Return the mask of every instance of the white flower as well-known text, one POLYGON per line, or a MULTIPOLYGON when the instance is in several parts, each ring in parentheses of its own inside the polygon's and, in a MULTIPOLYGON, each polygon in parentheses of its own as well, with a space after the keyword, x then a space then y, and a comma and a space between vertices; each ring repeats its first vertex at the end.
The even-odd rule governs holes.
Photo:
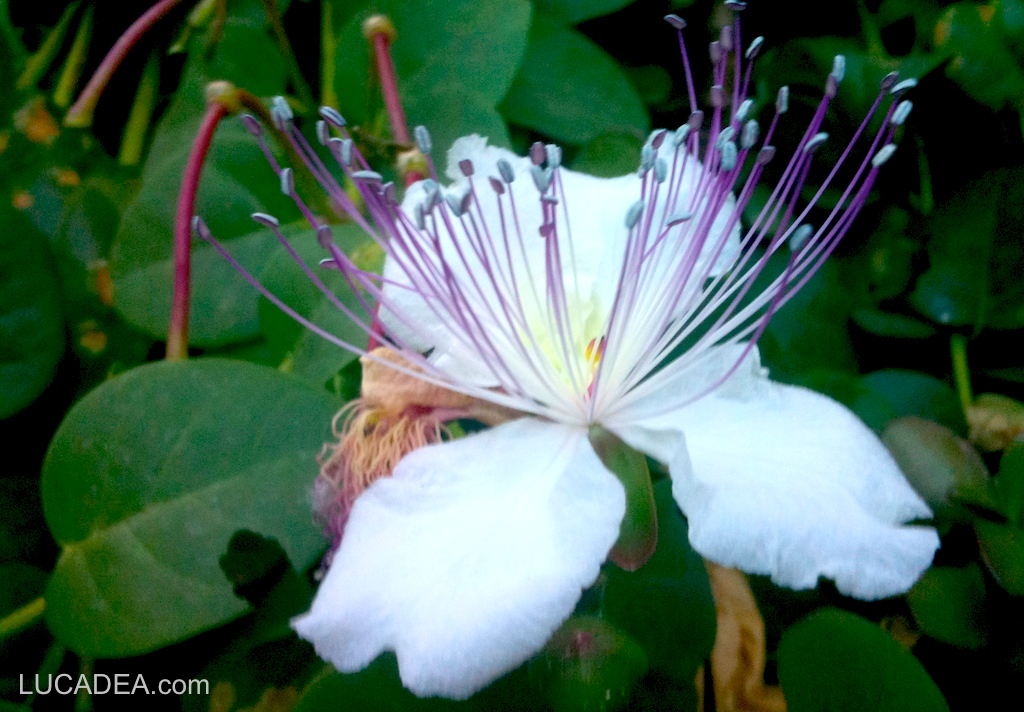
MULTIPOLYGON (((709 135, 701 141, 701 112, 676 132, 655 132, 645 147, 639 174, 598 179, 562 168, 558 148, 535 145, 529 158, 519 158, 475 135, 456 142, 449 154, 447 188, 430 179, 411 186, 401 204, 354 150, 335 114, 324 115, 344 137, 326 142, 364 196, 371 222, 352 212, 388 253, 383 279, 359 271, 331 241, 329 228, 316 224, 336 268, 380 301, 385 340, 427 381, 519 412, 523 416, 471 436, 416 449, 356 499, 338 550, 309 612, 293 621, 294 629, 342 672, 358 671, 387 649, 396 652, 403 683, 416 694, 465 698, 534 655, 572 611, 619 537, 627 500, 623 485, 595 453, 587 434, 596 424, 669 467, 676 501, 689 520, 691 544, 711 561, 768 576, 785 587, 809 588, 826 576, 845 594, 869 600, 904 593, 929 565, 939 540, 934 529, 905 523, 932 516, 876 437, 850 411, 819 393, 768 381, 754 345, 768 318, 826 259, 861 207, 891 144, 893 122, 885 121, 839 204, 817 230, 802 226, 808 211, 795 208, 838 75, 833 74, 821 106, 761 215, 743 233, 739 219, 764 166, 776 153, 740 101, 730 118, 714 89, 709 135), (759 294, 748 294, 770 253, 790 249, 788 269, 759 294), (745 165, 751 177, 735 185, 745 165)), ((342 190, 313 163, 335 201, 347 205, 342 190)), ((302 136, 279 115, 298 146, 302 136)), ((281 185, 295 196, 287 169, 281 185)), ((258 216, 279 234, 274 219, 258 216)), ((776 113, 785 113, 784 92, 776 113)))

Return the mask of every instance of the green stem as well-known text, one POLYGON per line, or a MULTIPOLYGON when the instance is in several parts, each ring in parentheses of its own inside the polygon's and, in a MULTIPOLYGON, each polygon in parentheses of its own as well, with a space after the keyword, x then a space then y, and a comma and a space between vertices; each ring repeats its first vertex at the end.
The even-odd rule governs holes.
POLYGON ((89 6, 84 12, 72 45, 70 49, 53 94, 53 100, 56 106, 63 108, 69 107, 78 82, 81 77, 88 54, 89 42, 91 38, 93 19, 93 7, 89 6))
POLYGON ((46 602, 44 598, 39 597, 9 614, 0 620, 0 642, 29 627, 40 620, 46 609, 46 602))
POLYGON ((923 140, 919 137, 915 136, 915 140, 918 156, 918 165, 920 177, 920 204, 919 208, 922 214, 927 216, 933 212, 935 206, 929 162, 926 154, 923 140))
POLYGON ((291 81, 299 98, 308 109, 312 109, 315 105, 315 99, 302 74, 286 33, 281 15, 277 6, 277 0, 263 0, 265 13, 279 46, 280 50, 288 68, 291 81))
POLYGON ((333 4, 328 2, 322 2, 321 36, 321 99, 323 105, 338 108, 338 98, 335 87, 336 77, 336 63, 337 41, 334 35, 333 22, 333 4))
POLYGON ((57 24, 49 33, 40 47, 27 61, 23 71, 16 81, 16 89, 22 90, 35 86, 46 72, 60 48, 68 29, 80 3, 76 1, 68 6, 62 15, 57 24))
POLYGON ((966 352, 967 338, 960 334, 954 334, 951 338, 950 344, 952 360, 954 380, 963 411, 966 416, 974 401, 966 352))
POLYGON ((156 53, 152 53, 144 68, 123 134, 117 160, 120 165, 128 167, 137 166, 141 160, 147 134, 156 104, 159 81, 159 61, 156 53))

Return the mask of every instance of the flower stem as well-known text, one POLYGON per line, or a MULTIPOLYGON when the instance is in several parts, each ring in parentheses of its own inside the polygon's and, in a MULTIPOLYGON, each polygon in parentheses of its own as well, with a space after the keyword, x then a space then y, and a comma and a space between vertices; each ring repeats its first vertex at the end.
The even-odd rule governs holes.
POLYGON ((44 598, 39 597, 9 614, 0 620, 0 641, 5 640, 39 621, 46 610, 46 602, 44 598))
POLYGON ((396 71, 390 52, 390 43, 396 38, 397 33, 389 18, 383 15, 373 15, 363 23, 363 33, 372 46, 381 83, 381 90, 388 116, 394 141, 407 146, 410 142, 406 119, 398 92, 396 71))
POLYGON ((967 338, 960 334, 954 334, 951 338, 950 343, 954 380, 957 391, 965 417, 974 402, 966 351, 967 338))
POLYGON ((38 50, 29 57, 21 74, 16 81, 16 89, 21 90, 35 86, 46 72, 60 48, 80 3, 75 1, 67 7, 58 22, 48 34, 38 50))
POLYGON ((145 65, 123 134, 117 160, 120 165, 130 167, 138 165, 141 159, 147 133, 156 103, 159 80, 159 62, 156 53, 152 53, 145 65))
POLYGON ((65 117, 64 124, 70 127, 87 127, 91 125, 96 104, 113 75, 133 46, 155 23, 170 12, 182 0, 160 0, 134 22, 121 36, 103 59, 84 90, 65 117))
POLYGON ((335 86, 337 69, 336 65, 337 41, 334 35, 334 9, 332 3, 324 2, 322 6, 321 33, 321 103, 325 105, 338 108, 338 98, 335 86))
POLYGON ((81 76, 88 53, 89 42, 91 38, 94 8, 90 6, 84 12, 73 42, 53 93, 53 100, 55 105, 62 108, 69 106, 73 97, 73 93, 81 76))
POLYGON ((302 74, 293 50, 287 36, 278 7, 278 0, 263 0, 264 11, 288 68, 291 81, 300 100, 308 107, 313 107, 315 103, 314 97, 302 74))
POLYGON ((190 249, 195 200, 204 161, 209 150, 215 130, 220 121, 231 112, 224 95, 209 97, 206 112, 194 141, 184 173, 178 201, 174 230, 174 289, 171 316, 166 349, 166 358, 169 362, 187 359, 190 302, 190 249))

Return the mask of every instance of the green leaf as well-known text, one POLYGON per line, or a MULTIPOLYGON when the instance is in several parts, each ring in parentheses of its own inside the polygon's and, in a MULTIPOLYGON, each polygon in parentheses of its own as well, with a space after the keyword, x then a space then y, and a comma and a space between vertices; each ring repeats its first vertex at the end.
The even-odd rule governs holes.
POLYGON ((418 698, 402 687, 398 676, 397 663, 393 655, 385 654, 380 656, 359 673, 341 674, 328 666, 322 675, 312 682, 303 692, 292 712, 334 712, 339 709, 339 702, 343 700, 347 709, 371 712, 404 712, 408 710, 430 712, 465 709, 468 705, 438 698, 418 698))
POLYGON ((790 712, 844 711, 857 712, 929 712, 949 709, 941 693, 919 662, 878 626, 853 614, 836 609, 821 609, 793 626, 784 634, 778 650, 779 678, 790 712))
POLYGON ((615 177, 627 174, 637 169, 643 142, 640 137, 626 133, 610 133, 599 136, 585 145, 579 152, 572 163, 572 169, 578 171, 601 177, 615 177))
POLYGON ((951 516, 950 506, 957 501, 968 502, 987 508, 994 508, 995 502, 992 497, 987 468, 977 452, 964 440, 943 425, 914 416, 893 420, 882 435, 882 440, 893 455, 912 486, 939 516, 951 516))
POLYGON ((640 643, 646 652, 652 668, 665 674, 675 681, 691 685, 697 670, 710 653, 714 642, 716 626, 715 608, 703 560, 689 545, 687 524, 672 498, 671 483, 665 479, 654 487, 659 527, 658 547, 649 561, 637 571, 630 573, 612 565, 604 567, 607 578, 601 611, 604 618, 640 643))
MULTIPOLYGON (((279 361, 285 360, 285 369, 320 385, 356 358, 355 354, 339 347, 305 328, 265 299, 261 299, 259 310, 261 328, 279 361)), ((315 285, 282 245, 269 258, 260 278, 267 288, 294 309, 330 333, 359 348, 366 346, 368 335, 341 311, 315 285)), ((369 324, 373 313, 368 314, 339 272, 320 268, 317 263, 328 255, 305 224, 282 229, 297 252, 346 307, 369 324)), ((346 224, 332 227, 337 243, 350 253, 369 240, 358 226, 346 224)))
POLYGON ((987 11, 990 6, 978 5, 971 2, 960 2, 948 8, 936 24, 934 35, 937 48, 947 54, 946 75, 962 87, 972 98, 993 108, 999 109, 1009 100, 1019 97, 1024 86, 1024 75, 1007 43, 999 18, 994 12, 987 11))
POLYGON ((1021 170, 993 170, 967 185, 938 207, 931 223, 931 238, 928 245, 929 269, 921 276, 911 297, 911 302, 920 312, 938 323, 953 325, 992 326, 999 328, 1018 328, 1024 325, 1024 286, 1019 277, 1024 265, 1024 255, 1020 251, 1019 237, 1024 228, 1024 189, 1021 170))
POLYGON ((952 388, 944 382, 930 375, 914 371, 898 369, 884 369, 867 374, 861 378, 861 383, 868 389, 886 400, 891 407, 895 417, 917 416, 935 421, 961 434, 966 432, 967 424, 958 398, 952 388))
POLYGON ((370 53, 360 25, 373 12, 388 15, 399 35, 392 48, 400 92, 410 126, 422 124, 430 130, 437 155, 443 158, 454 139, 472 132, 487 136, 494 145, 510 145, 506 127, 494 108, 508 91, 524 53, 532 8, 527 0, 427 0, 413 4, 399 0, 381 0, 358 10, 344 23, 337 36, 337 63, 335 69, 335 89, 342 112, 351 123, 373 126, 380 106, 379 88, 366 86, 371 70, 370 53))
POLYGON ((565 24, 577 24, 585 20, 606 15, 621 9, 632 3, 634 0, 533 0, 535 9, 565 24))
MULTIPOLYGON (((143 169, 141 190, 125 210, 112 249, 111 268, 115 290, 115 307, 128 322, 156 338, 166 337, 173 289, 173 224, 183 171, 205 110, 204 86, 211 77, 199 56, 191 58, 174 101, 159 124, 143 169)), ((256 273, 277 244, 271 234, 251 223, 250 214, 258 211, 274 213, 285 219, 297 212, 292 202, 280 194, 279 184, 255 142, 237 119, 228 118, 219 125, 205 162, 196 200, 196 213, 203 216, 214 236, 223 243, 242 264, 256 273)), ((259 296, 210 246, 200 245, 193 248, 190 342, 198 346, 217 346, 252 338, 258 330, 257 307, 259 296)), ((268 92, 284 90, 285 80, 280 68, 269 67, 261 56, 254 60, 251 54, 246 58, 250 73, 239 78, 242 87, 256 83, 268 92)))
POLYGON ((1002 510, 1007 519, 1011 524, 1019 526, 1024 524, 1020 519, 1024 513, 1024 442, 1016 441, 1005 451, 1000 461, 1000 468, 995 480, 996 491, 1000 501, 1002 510))
POLYGON ((509 122, 529 128, 568 144, 585 144, 606 133, 619 132, 645 138, 651 126, 643 102, 617 62, 584 35, 537 12, 531 27, 529 44, 520 70, 499 109, 509 122))
POLYGON ((1024 530, 1017 527, 1001 524, 978 518, 974 523, 983 560, 999 584, 1009 593, 1016 596, 1024 596, 1024 530))
POLYGON ((8 208, 0 211, 0 218, 4 225, 0 239, 0 419, 6 418, 31 403, 51 381, 64 350, 65 332, 58 285, 50 263, 49 254, 44 241, 21 214, 8 208))
POLYGON ((854 322, 861 328, 877 336, 892 338, 902 338, 923 339, 934 335, 937 331, 935 327, 919 319, 905 315, 871 308, 862 308, 854 311, 851 316, 854 322))
POLYGON ((985 606, 985 587, 981 569, 975 562, 964 568, 936 567, 930 568, 907 594, 907 600, 915 619, 924 633, 938 640, 961 647, 977 649, 986 643, 987 620, 985 606))
POLYGON ((217 564, 235 530, 246 528, 278 540, 298 569, 313 563, 324 545, 308 511, 308 490, 316 472, 315 455, 329 436, 329 424, 338 404, 327 395, 271 369, 240 362, 212 359, 142 366, 103 384, 71 409, 54 438, 44 464, 42 484, 44 509, 53 537, 64 547, 46 593, 49 625, 60 640, 81 654, 99 658, 135 655, 175 642, 230 620, 246 611, 217 564))
POLYGON ((648 669, 647 657, 642 647, 633 639, 597 617, 575 616, 568 619, 552 637, 541 654, 530 661, 528 668, 531 680, 543 693, 548 703, 555 712, 603 711, 618 709, 629 700, 631 689, 648 669))

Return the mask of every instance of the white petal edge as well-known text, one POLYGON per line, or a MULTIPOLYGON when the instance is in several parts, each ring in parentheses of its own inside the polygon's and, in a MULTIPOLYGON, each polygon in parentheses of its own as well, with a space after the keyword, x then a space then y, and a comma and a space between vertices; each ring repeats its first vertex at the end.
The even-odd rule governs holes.
POLYGON ((396 652, 403 684, 417 695, 464 699, 528 659, 541 648, 573 610, 584 588, 592 584, 617 537, 626 504, 622 486, 595 455, 583 430, 526 417, 462 439, 414 451, 401 461, 391 478, 380 479, 355 502, 341 546, 309 612, 291 622, 300 636, 314 643, 318 654, 343 672, 359 671, 386 649, 396 652))
POLYGON ((928 567, 940 542, 934 528, 904 525, 908 520, 931 517, 930 509, 912 489, 878 438, 848 409, 825 396, 803 388, 764 381, 759 387, 715 393, 681 409, 621 427, 615 431, 628 442, 667 462, 672 475, 674 496, 689 520, 691 545, 707 559, 753 573, 770 575, 776 583, 797 589, 814 588, 820 575, 834 580, 841 593, 870 601, 906 592, 928 567))

